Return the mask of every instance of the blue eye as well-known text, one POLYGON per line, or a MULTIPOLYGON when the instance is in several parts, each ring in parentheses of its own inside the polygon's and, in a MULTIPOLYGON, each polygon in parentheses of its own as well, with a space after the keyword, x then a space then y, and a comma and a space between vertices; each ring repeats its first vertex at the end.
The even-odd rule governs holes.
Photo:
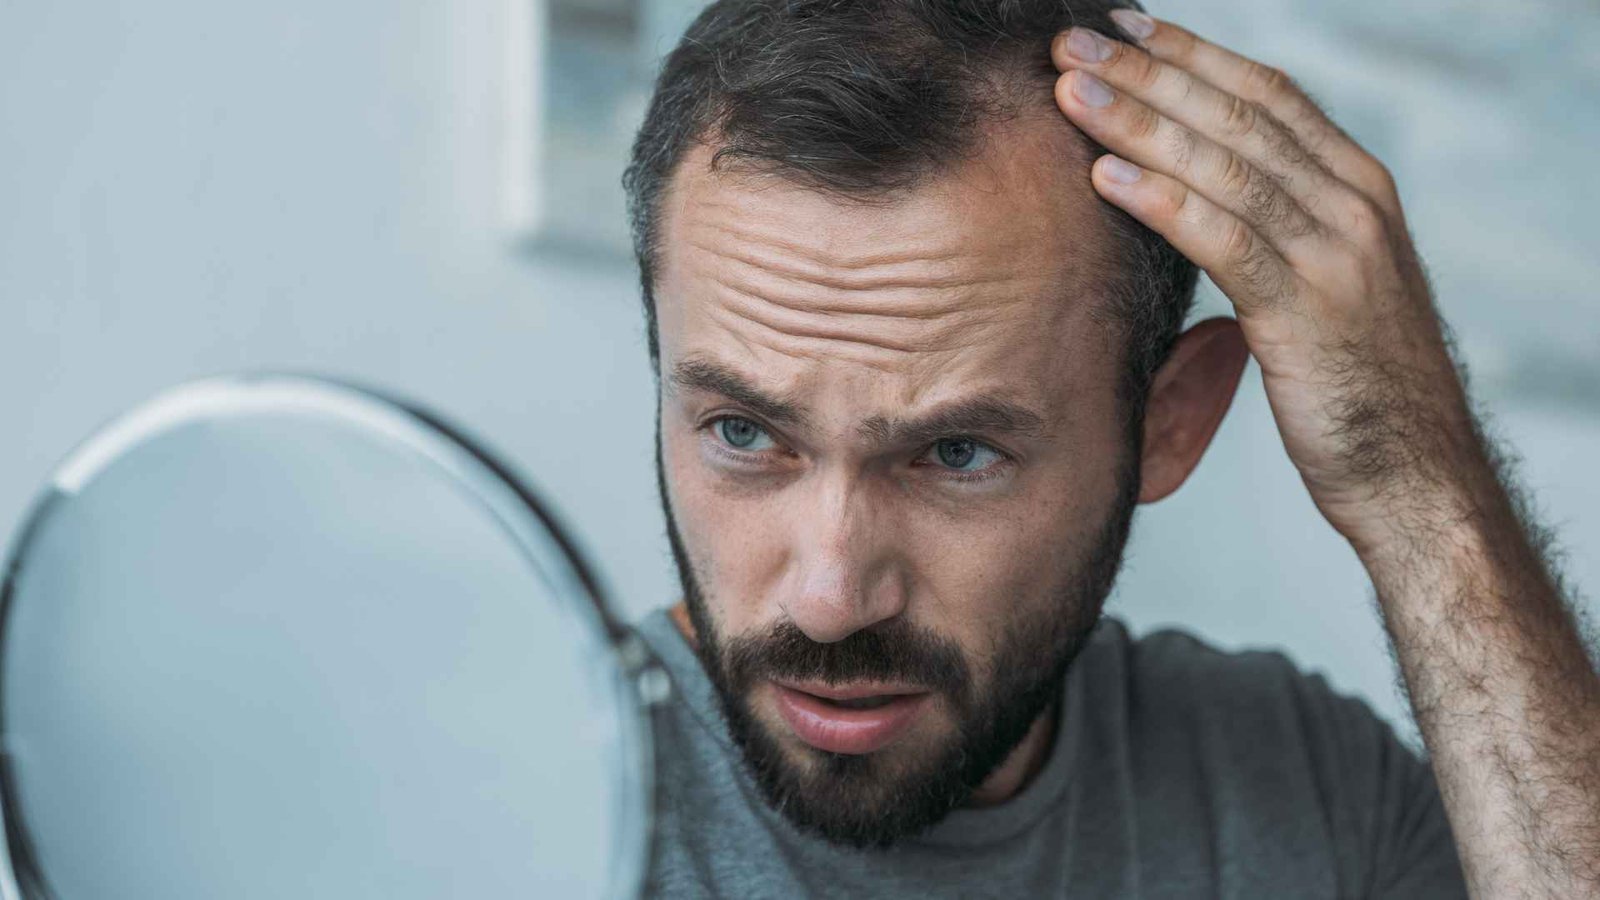
POLYGON ((948 438, 937 441, 930 449, 939 464, 954 471, 970 473, 985 470, 1003 458, 1000 453, 984 444, 969 438, 948 438))
POLYGON ((731 416, 719 419, 714 426, 716 432, 721 439, 730 446, 742 450, 765 449, 756 445, 764 438, 770 445, 771 439, 760 426, 749 420, 741 417, 731 416))

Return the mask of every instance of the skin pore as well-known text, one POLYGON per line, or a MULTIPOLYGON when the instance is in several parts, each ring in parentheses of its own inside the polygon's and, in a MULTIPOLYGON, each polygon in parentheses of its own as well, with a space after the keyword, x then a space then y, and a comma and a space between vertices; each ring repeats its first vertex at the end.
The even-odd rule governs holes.
MULTIPOLYGON (((708 169, 712 148, 699 146, 686 157, 664 199, 656 292, 661 354, 660 465, 671 531, 702 609, 674 608, 674 619, 693 644, 745 644, 757 658, 777 628, 807 644, 852 649, 865 633, 926 635, 929 655, 946 648, 959 656, 972 703, 943 691, 894 743, 859 757, 838 758, 800 741, 778 713, 775 688, 760 677, 739 685, 735 703, 762 737, 771 776, 802 795, 848 782, 862 820, 872 820, 922 783, 976 721, 973 709, 998 707, 1026 678, 1071 655, 1098 616, 1122 543, 1107 537, 1133 500, 1154 501, 1176 489, 1196 464, 1227 408, 1246 358, 1232 322, 1213 319, 1186 332, 1153 382, 1141 447, 1131 449, 1117 397, 1121 337, 1097 316, 1099 281, 1115 262, 1087 174, 1089 162, 1057 115, 995 124, 981 153, 886 203, 861 203, 813 191, 771 175, 708 169)), ((1056 717, 1053 704, 1025 723, 961 801, 968 805, 1000 804, 1026 785, 1052 746, 1056 717)), ((918 674, 929 657, 911 654, 904 671, 918 674)))

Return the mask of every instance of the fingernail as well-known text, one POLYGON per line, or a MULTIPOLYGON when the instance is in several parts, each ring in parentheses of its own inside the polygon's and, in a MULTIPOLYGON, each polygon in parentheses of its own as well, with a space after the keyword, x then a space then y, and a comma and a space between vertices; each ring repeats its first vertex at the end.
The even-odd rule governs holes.
POLYGON ((1105 176, 1116 183, 1125 184, 1130 184, 1139 180, 1141 176, 1141 170, 1136 166, 1115 156, 1106 157, 1103 167, 1105 176))
POLYGON ((1112 54, 1113 49, 1108 41, 1098 34, 1087 29, 1075 27, 1069 31, 1066 44, 1069 54, 1082 61, 1096 63, 1106 61, 1112 54))
POLYGON ((1097 108, 1107 106, 1113 99, 1111 90, 1103 81, 1091 74, 1082 70, 1076 70, 1074 76, 1074 92, 1078 99, 1088 107, 1097 108))
POLYGON ((1155 22, 1150 16, 1131 9, 1115 9, 1110 12, 1110 17, 1125 31, 1136 38, 1142 40, 1151 36, 1155 29, 1155 22))

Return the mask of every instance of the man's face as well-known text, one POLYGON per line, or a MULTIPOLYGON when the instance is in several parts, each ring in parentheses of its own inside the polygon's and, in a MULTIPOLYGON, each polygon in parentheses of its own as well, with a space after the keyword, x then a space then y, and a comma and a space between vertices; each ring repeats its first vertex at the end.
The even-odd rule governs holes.
POLYGON ((1051 707, 1067 666, 1097 619, 1118 564, 1137 487, 1137 462, 1117 400, 1121 343, 1098 318, 1110 257, 1084 160, 1062 128, 1023 121, 994 132, 987 152, 892 202, 869 206, 815 193, 776 178, 707 171, 708 148, 687 156, 666 199, 656 277, 662 384, 658 461, 670 533, 699 650, 739 745, 769 800, 795 823, 835 841, 878 846, 922 829, 965 801, 1051 707))

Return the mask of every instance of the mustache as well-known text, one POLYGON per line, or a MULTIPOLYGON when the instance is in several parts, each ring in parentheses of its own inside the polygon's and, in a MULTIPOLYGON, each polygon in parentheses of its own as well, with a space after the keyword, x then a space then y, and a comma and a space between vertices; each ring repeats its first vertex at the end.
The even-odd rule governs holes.
POLYGON ((776 622, 764 633, 730 639, 723 648, 724 669, 733 688, 742 692, 760 679, 775 678, 836 683, 866 680, 904 682, 949 696, 960 706, 967 704, 971 678, 966 659, 955 642, 896 618, 855 632, 840 640, 826 643, 814 641, 789 619, 776 622))

